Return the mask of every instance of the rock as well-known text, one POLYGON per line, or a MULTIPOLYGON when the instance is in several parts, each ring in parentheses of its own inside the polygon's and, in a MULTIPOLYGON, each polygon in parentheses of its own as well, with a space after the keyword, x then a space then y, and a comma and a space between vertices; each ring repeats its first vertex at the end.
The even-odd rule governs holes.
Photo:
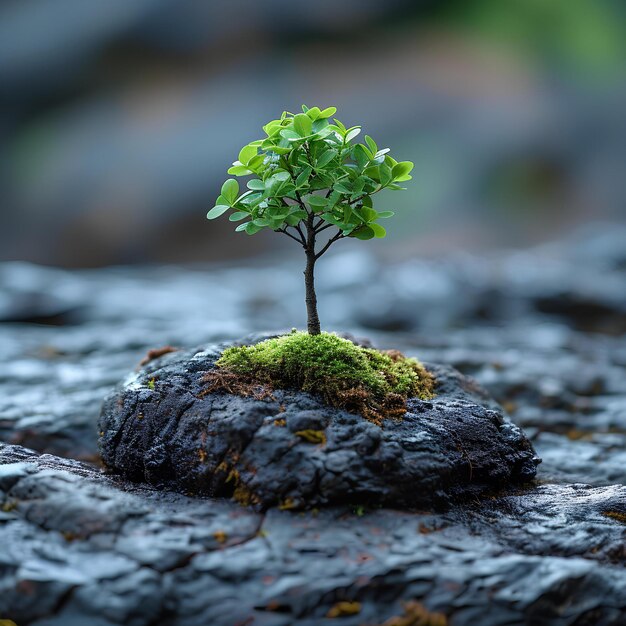
POLYGON ((451 499, 533 479, 539 461, 529 441, 477 384, 449 367, 429 365, 437 380, 436 397, 431 401, 409 399, 407 412, 402 420, 387 419, 380 427, 355 414, 326 405, 316 396, 295 390, 275 390, 270 400, 206 391, 205 379, 226 343, 171 353, 147 363, 146 367, 132 374, 105 402, 99 422, 101 456, 107 468, 133 480, 184 493, 231 497, 263 507, 307 508, 347 502, 404 507, 424 507, 448 503, 451 499))
POLYGON ((149 626, 158 623, 180 626, 229 626, 240 624, 318 626, 341 601, 359 611, 341 618, 342 625, 377 624, 411 614, 443 614, 454 626, 593 623, 620 626, 626 618, 626 571, 623 567, 626 487, 547 485, 453 506, 444 513, 406 512, 341 506, 306 512, 271 510, 262 515, 229 500, 193 497, 141 486, 106 475, 88 465, 0 443, 0 467, 18 479, 0 489, 0 506, 6 517, 0 521, 0 615, 21 624, 40 626, 85 624, 149 626), (28 465, 27 472, 15 471, 16 465, 28 465))

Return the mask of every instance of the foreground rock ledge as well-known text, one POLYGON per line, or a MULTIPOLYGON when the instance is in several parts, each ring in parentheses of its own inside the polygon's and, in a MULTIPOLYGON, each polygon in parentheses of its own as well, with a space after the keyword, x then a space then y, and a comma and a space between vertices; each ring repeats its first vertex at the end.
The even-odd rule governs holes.
POLYGON ((451 507, 443 513, 407 512, 387 509, 367 510, 357 515, 348 507, 328 507, 316 512, 295 513, 274 509, 262 514, 227 500, 197 498, 140 486, 102 474, 93 466, 0 443, 0 617, 35 626, 234 626, 320 626, 340 623, 344 626, 383 626, 425 623, 416 616, 431 615, 431 623, 447 623, 451 626, 509 626, 513 624, 622 626, 626 621, 626 577, 624 543, 626 492, 625 486, 545 485, 451 507), (338 620, 330 618, 347 603, 351 611, 338 620))
POLYGON ((303 508, 338 503, 416 507, 443 505, 461 497, 533 479, 539 460, 524 433, 504 416, 502 410, 471 380, 449 367, 426 364, 437 380, 436 398, 428 402, 413 398, 407 402, 408 410, 402 420, 386 420, 382 428, 357 415, 328 406, 313 395, 294 390, 274 390, 272 398, 262 400, 223 393, 205 393, 204 379, 227 344, 222 344, 166 354, 152 361, 131 376, 106 399, 99 422, 101 456, 107 468, 133 480, 191 495, 231 496, 242 503, 266 507, 303 508))

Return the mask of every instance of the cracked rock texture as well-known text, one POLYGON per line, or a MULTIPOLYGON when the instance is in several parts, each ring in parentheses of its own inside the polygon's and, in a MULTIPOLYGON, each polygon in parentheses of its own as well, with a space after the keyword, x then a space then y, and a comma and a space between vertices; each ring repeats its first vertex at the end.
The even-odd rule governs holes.
POLYGON ((202 499, 113 481, 90 466, 13 446, 0 446, 0 495, 3 501, 0 612, 26 624, 256 624, 276 626, 325 624, 328 612, 340 602, 358 602, 359 614, 342 617, 341 624, 378 624, 403 612, 400 599, 422 598, 431 611, 448 615, 452 624, 622 624, 626 611, 626 590, 624 564, 624 524, 609 514, 626 510, 626 486, 547 485, 490 498, 487 503, 453 507, 444 513, 408 512, 386 509, 357 512, 341 506, 298 514, 273 508, 263 515, 228 500, 202 499))
MULTIPOLYGON (((206 345, 270 328, 300 324, 302 310, 300 273, 280 266, 215 269, 211 273, 164 268, 67 272, 11 262, 0 269, 0 400, 0 618, 34 626, 303 626, 394 626, 427 622, 455 626, 622 626, 626 621, 626 266, 625 230, 598 227, 566 240, 525 252, 441 261, 408 260, 382 266, 363 252, 326 257, 319 268, 321 315, 327 327, 369 336, 382 348, 398 348, 425 361, 447 364, 477 380, 525 432, 542 460, 535 482, 476 496, 437 510, 336 504, 309 511, 245 508, 229 499, 191 496, 103 473, 99 465, 97 422, 102 400, 151 347, 206 345)), ((146 365, 146 373, 184 355, 173 353, 146 365)), ((313 452, 316 445, 296 443, 313 452)))
POLYGON ((351 413, 328 406, 313 395, 294 390, 274 390, 272 399, 261 400, 222 393, 204 394, 206 372, 211 371, 225 346, 207 346, 189 351, 180 351, 158 358, 128 378, 122 386, 107 398, 99 422, 101 454, 105 465, 131 479, 188 494, 226 496, 267 507, 311 508, 332 503, 423 507, 443 504, 467 491, 471 494, 534 478, 538 460, 529 441, 474 382, 449 367, 429 365, 437 380, 436 397, 429 402, 411 398, 402 420, 386 419, 381 427, 351 413), (322 441, 311 441, 305 436, 313 431, 322 441))

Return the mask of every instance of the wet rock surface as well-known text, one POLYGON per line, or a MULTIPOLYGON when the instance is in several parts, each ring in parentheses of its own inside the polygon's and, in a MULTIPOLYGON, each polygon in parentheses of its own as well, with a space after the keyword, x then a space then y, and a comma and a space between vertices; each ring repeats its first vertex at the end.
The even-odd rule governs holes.
MULTIPOLYGON (((626 619, 626 337, 620 333, 626 290, 626 255, 616 228, 535 250, 483 260, 409 261, 381 267, 372 259, 348 253, 320 265, 320 298, 327 327, 371 336, 377 346, 400 349, 427 362, 445 363, 478 380, 528 435, 542 461, 534 484, 503 489, 436 511, 429 507, 411 511, 343 504, 298 512, 273 508, 261 513, 226 499, 191 496, 102 473, 97 458, 97 422, 102 400, 152 347, 203 345, 261 330, 300 323, 299 273, 273 266, 201 272, 170 269, 110 270, 71 273, 11 263, 1 267, 0 288, 42 294, 36 301, 61 303, 73 315, 57 317, 57 326, 10 322, 0 326, 0 619, 35 625, 198 624, 272 626, 332 624, 387 626, 418 615, 454 626, 484 624, 622 625, 626 619), (545 307, 545 298, 559 298, 565 289, 575 299, 600 303, 611 314, 581 318, 575 309, 545 307)), ((29 312, 23 299, 19 316, 7 304, 7 319, 46 320, 41 305, 29 312)), ((145 367, 161 368, 184 353, 171 353, 145 367)))
MULTIPOLYGON (((428 401, 410 398, 403 419, 386 419, 381 427, 357 415, 325 405, 317 396, 294 390, 273 390, 271 398, 259 399, 215 392, 206 394, 206 377, 227 345, 211 345, 188 351, 178 351, 158 358, 127 378, 126 382, 106 399, 99 423, 101 454, 106 467, 129 478, 185 493, 214 496, 233 496, 240 502, 268 507, 311 508, 334 503, 359 503, 371 506, 421 507, 447 504, 450 499, 533 479, 538 461, 532 446, 519 428, 506 419, 495 403, 473 381, 447 366, 426 365, 437 379, 436 397, 428 401)), ((265 337, 261 336, 245 343, 255 343, 265 337)))
POLYGON ((625 613, 624 524, 614 514, 626 510, 626 486, 549 485, 492 498, 486 503, 451 508, 445 513, 404 512, 388 509, 365 511, 336 507, 301 513, 272 509, 263 515, 227 500, 197 498, 113 481, 92 467, 12 446, 0 446, 0 485, 3 511, 0 537, 3 547, 0 610, 24 623, 45 624, 246 624, 281 625, 326 623, 327 615, 341 602, 350 602, 359 612, 342 617, 341 624, 378 624, 405 613, 401 600, 420 599, 431 612, 447 615, 451 624, 580 623, 622 624, 625 613))

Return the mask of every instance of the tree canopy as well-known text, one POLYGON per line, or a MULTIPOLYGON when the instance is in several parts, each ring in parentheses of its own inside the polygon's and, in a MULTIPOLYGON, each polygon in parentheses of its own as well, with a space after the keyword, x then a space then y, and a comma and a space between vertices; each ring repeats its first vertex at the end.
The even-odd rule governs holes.
POLYGON ((306 239, 301 224, 311 215, 315 216, 314 226, 316 233, 333 226, 339 230, 335 238, 352 237, 364 240, 386 236, 386 229, 378 222, 393 215, 392 211, 375 211, 371 197, 383 189, 403 189, 399 183, 410 180, 413 162, 397 161, 390 156, 388 147, 380 149, 372 138, 366 134, 362 144, 355 141, 362 131, 360 126, 347 127, 335 117, 336 108, 303 107, 303 113, 283 112, 279 119, 268 122, 263 128, 266 137, 251 142, 240 150, 238 158, 227 172, 236 177, 250 177, 243 193, 236 178, 225 180, 215 206, 206 214, 209 219, 218 218, 231 209, 229 220, 240 223, 235 229, 252 235, 266 228, 285 233, 306 246, 306 239))

